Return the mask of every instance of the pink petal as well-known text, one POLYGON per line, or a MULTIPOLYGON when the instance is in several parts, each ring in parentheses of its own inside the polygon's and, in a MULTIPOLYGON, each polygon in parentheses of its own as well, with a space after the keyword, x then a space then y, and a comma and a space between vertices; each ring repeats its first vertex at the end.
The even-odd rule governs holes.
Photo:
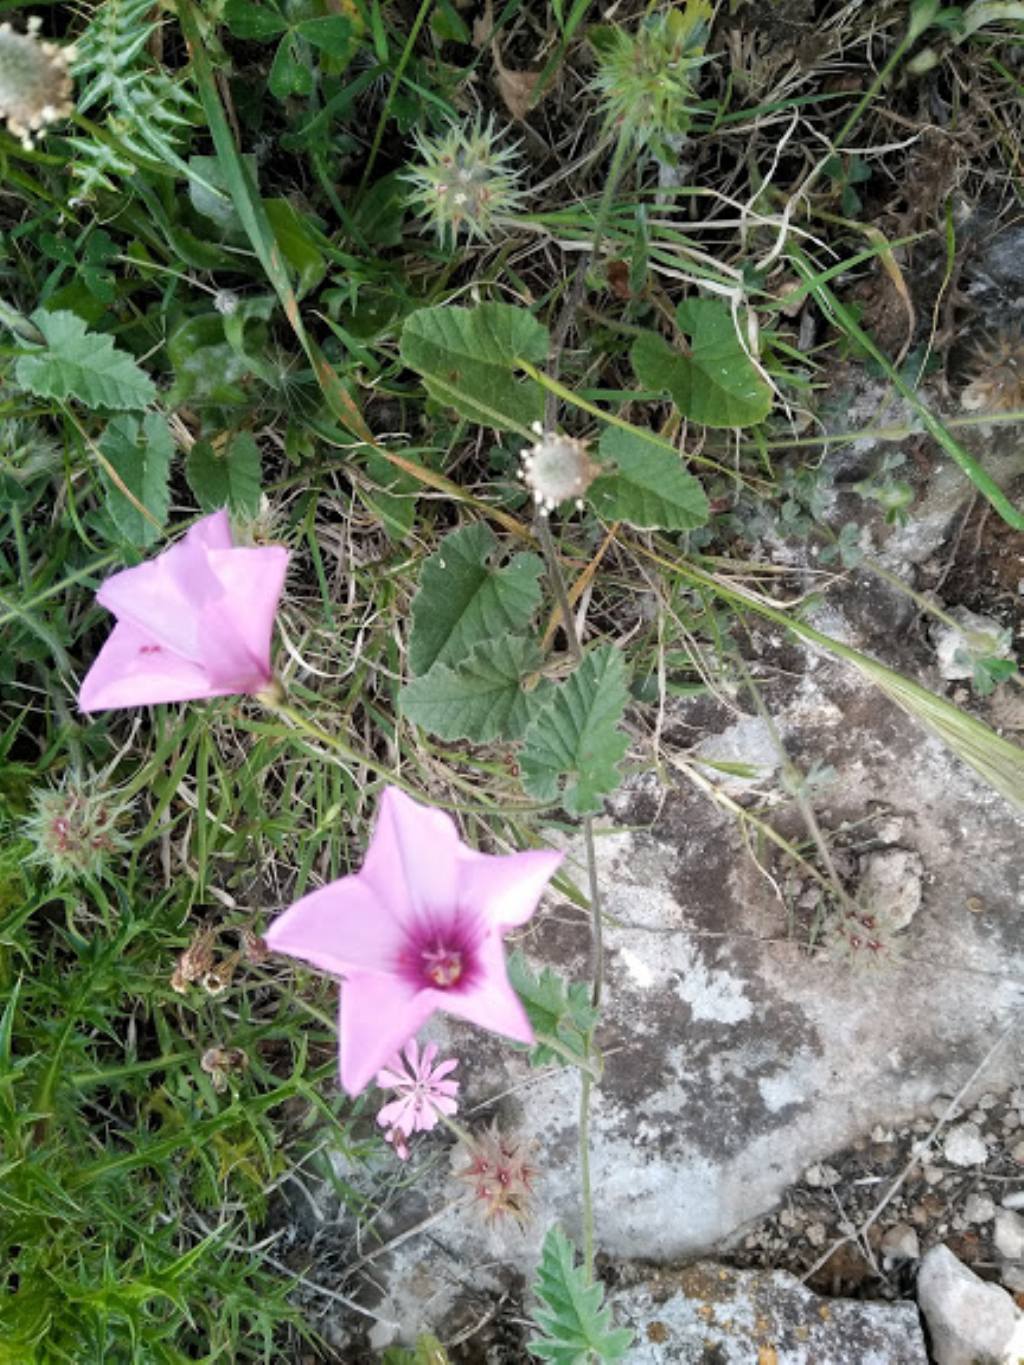
POLYGON ((97 592, 97 601, 113 613, 120 622, 127 622, 175 653, 198 664, 201 659, 198 613, 169 568, 168 561, 180 547, 173 548, 150 561, 117 573, 106 579, 97 592))
POLYGON ((394 1064, 395 1058, 377 1074, 376 1083, 379 1088, 395 1088, 402 1090, 411 1088, 414 1083, 406 1073, 395 1069, 394 1064))
POLYGON ((122 620, 116 625, 83 680, 79 694, 79 707, 86 713, 120 707, 203 699, 227 694, 228 690, 213 687, 204 671, 196 664, 174 653, 134 625, 122 620))
POLYGON ((456 863, 459 842, 454 823, 444 813, 419 804, 394 787, 388 787, 382 792, 374 833, 359 874, 391 908, 395 919, 408 923, 412 918, 433 912, 450 913, 456 903, 457 883, 456 863))
MULTIPOLYGON (((447 1059, 434 1068, 431 1074, 430 1080, 432 1085, 436 1085, 440 1083, 441 1079, 455 1069, 459 1064, 458 1059, 447 1059)), ((453 1084, 458 1085, 458 1082, 448 1082, 445 1084, 453 1084)))
POLYGON ((340 1019, 340 1072, 342 1087, 353 1097, 361 1092, 385 1063, 425 1022, 434 1008, 427 997, 432 992, 418 992, 399 977, 358 973, 346 979, 341 992, 340 1019))
POLYGON ((428 990, 421 994, 431 997, 432 1005, 486 1029, 524 1043, 534 1042, 533 1030, 519 997, 508 982, 503 949, 500 938, 492 933, 480 944, 478 951, 478 961, 482 970, 479 982, 473 989, 465 992, 428 990))
POLYGON ((266 681, 271 677, 270 654, 274 620, 284 583, 290 555, 283 547, 242 547, 215 551, 208 555, 209 565, 220 586, 220 595, 215 605, 207 608, 200 643, 205 652, 215 638, 209 633, 212 628, 230 632, 232 647, 239 673, 253 670, 266 681))
POLYGON ((535 911, 543 890, 565 856, 554 850, 531 850, 510 855, 498 856, 478 854, 475 858, 460 858, 458 870, 458 903, 478 910, 489 924, 501 931, 525 923, 535 911))
POLYGON ((436 1057, 438 1050, 438 1045, 434 1042, 429 1042, 424 1048, 417 1074, 418 1079, 425 1080, 429 1079, 434 1058, 436 1057))
MULTIPOLYGON (((276 918, 266 931, 266 942, 272 950, 298 958, 324 971, 343 976, 354 971, 388 973, 394 971, 397 954, 405 940, 387 910, 357 876, 348 876, 305 896, 276 918)), ((380 1060, 378 1066, 390 1061, 397 1047, 406 1041, 407 1033, 401 1033, 396 1043, 380 1060)))
POLYGON ((433 1100, 433 1104, 436 1110, 445 1115, 451 1115, 457 1112, 458 1108, 458 1104, 454 1099, 443 1096, 436 1096, 433 1100))
POLYGON ((227 508, 221 508, 203 518, 194 524, 187 533, 185 538, 186 542, 195 542, 207 550, 231 549, 233 542, 227 508))
POLYGON ((391 1126, 400 1127, 407 1132, 412 1131, 413 1101, 410 1097, 390 1102, 381 1108, 377 1116, 377 1123, 385 1127, 391 1126))
POLYGON ((404 1049, 404 1055, 411 1077, 418 1080, 419 1068, 419 1053, 417 1039, 414 1037, 410 1038, 404 1049))

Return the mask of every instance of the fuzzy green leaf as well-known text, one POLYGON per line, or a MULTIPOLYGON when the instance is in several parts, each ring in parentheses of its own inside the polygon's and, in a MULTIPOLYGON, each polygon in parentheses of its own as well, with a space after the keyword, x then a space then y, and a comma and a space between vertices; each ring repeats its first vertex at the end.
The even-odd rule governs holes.
POLYGON ((576 670, 551 696, 527 728, 521 760, 522 783, 529 794, 542 801, 558 800, 562 776, 568 777, 561 798, 565 810, 575 816, 599 811, 602 798, 617 788, 620 778, 617 765, 628 747, 628 738, 618 727, 628 699, 626 666, 619 650, 606 644, 588 654, 576 670))
POLYGON ((170 501, 169 477, 174 448, 172 436, 165 420, 157 414, 149 413, 141 422, 133 416, 125 415, 112 418, 99 443, 99 448, 126 486, 152 515, 158 525, 151 523, 105 474, 104 479, 108 492, 108 510, 119 532, 132 544, 145 547, 158 540, 167 517, 170 501))
POLYGON ((616 463, 617 471, 597 477, 587 493, 588 501, 599 515, 609 520, 624 520, 638 529, 689 530, 707 523, 708 502, 700 482, 683 467, 675 451, 618 427, 608 426, 602 435, 599 450, 603 460, 616 463))
MULTIPOLYGON (((509 980, 522 1002, 535 1032, 557 1039, 582 1062, 587 1057, 587 1037, 598 1016, 598 1010, 591 1004, 589 988, 583 983, 569 983, 549 967, 544 967, 539 975, 533 971, 523 954, 518 950, 509 957, 507 965, 509 980)), ((534 1047, 530 1054, 531 1064, 538 1065, 567 1061, 564 1056, 542 1043, 534 1047)))
POLYGON ((506 304, 487 302, 473 308, 435 307, 418 310, 406 318, 401 339, 402 361, 421 374, 429 394, 464 417, 483 426, 529 434, 532 423, 543 418, 544 392, 535 381, 517 379, 513 373, 516 357, 539 363, 547 358, 549 340, 547 331, 527 310, 506 304))
POLYGON ((520 738, 533 714, 552 687, 544 680, 530 692, 523 689, 524 676, 538 671, 543 657, 534 642, 519 636, 503 635, 479 643, 456 669, 437 661, 426 674, 405 685, 400 694, 401 709, 407 717, 444 740, 468 739, 474 742, 489 742, 497 739, 512 740, 520 738))
POLYGON ((414 675, 426 674, 438 661, 456 668, 479 643, 520 631, 531 620, 540 600, 539 578, 543 565, 538 555, 519 552, 502 568, 492 569, 488 563, 496 548, 495 536, 484 523, 476 523, 450 534, 423 566, 420 588, 412 602, 413 625, 409 643, 409 663, 414 675))
POLYGON ((186 479, 203 511, 212 511, 225 505, 244 514, 254 515, 259 509, 261 486, 261 458, 257 444, 249 432, 235 434, 220 451, 209 440, 201 440, 194 445, 189 455, 186 467, 186 479))
POLYGON ((604 1364, 621 1360, 632 1343, 634 1334, 628 1329, 611 1327, 611 1308, 603 1304, 604 1288, 600 1282, 589 1282, 585 1270, 575 1265, 575 1247, 556 1223, 549 1230, 544 1241, 534 1289, 540 1305, 532 1316, 544 1336, 528 1341, 527 1348, 533 1356, 556 1365, 588 1365, 593 1355, 604 1364))
POLYGON ((634 343, 631 354, 634 369, 643 387, 667 391, 684 417, 697 423, 714 428, 745 427, 761 422, 771 410, 772 391, 742 347, 729 306, 723 300, 698 298, 683 301, 677 308, 676 321, 681 331, 693 338, 689 355, 674 349, 657 334, 645 332, 634 343))
POLYGON ((19 384, 37 397, 63 400, 73 396, 92 410, 144 410, 156 397, 156 387, 128 352, 117 349, 111 336, 87 331, 86 324, 74 313, 62 310, 50 313, 40 308, 32 316, 32 320, 45 339, 45 346, 18 359, 14 372, 19 384))

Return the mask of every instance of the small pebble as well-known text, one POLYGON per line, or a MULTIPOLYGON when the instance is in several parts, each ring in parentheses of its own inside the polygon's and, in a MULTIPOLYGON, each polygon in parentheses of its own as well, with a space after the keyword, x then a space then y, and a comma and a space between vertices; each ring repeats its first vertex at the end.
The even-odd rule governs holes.
POLYGON ((931 1165, 926 1165, 923 1169, 924 1179, 929 1186, 934 1186, 940 1183, 944 1179, 945 1172, 939 1168, 931 1165))
POLYGON ((815 1222, 807 1226, 804 1233, 806 1239, 812 1247, 819 1248, 823 1246, 827 1235, 825 1225, 819 1222, 815 1222))
POLYGON ((880 1246, 883 1254, 891 1260, 916 1260, 920 1258, 920 1247, 918 1235, 915 1229, 906 1224, 901 1223, 889 1228, 882 1238, 880 1246))
POLYGON ((976 1124, 969 1122, 964 1122, 953 1127, 948 1133, 943 1144, 943 1152, 947 1161, 958 1167, 965 1167, 984 1164, 988 1157, 988 1150, 976 1124))
POLYGON ((886 1143, 890 1142, 894 1139, 895 1135, 893 1131, 879 1124, 872 1129, 871 1138, 874 1143, 886 1143))
POLYGON ((1003 1266, 1000 1272, 1000 1277, 1004 1287, 1014 1294, 1024 1293, 1024 1268, 1008 1264, 1003 1266))
POLYGON ((1021 1123, 1020 1117, 1015 1111, 1010 1111, 1004 1117, 1002 1121, 1002 1126, 1005 1131, 1010 1132, 1020 1127, 1021 1123))
POLYGON ((1001 1201, 1003 1207, 1013 1210, 1017 1210, 1024 1209, 1024 1190, 1005 1193, 1001 1201))
POLYGON ((990 1195, 982 1193, 972 1193, 965 1201, 963 1212, 963 1216, 968 1224, 981 1224, 991 1221, 995 1216, 995 1204, 990 1195))
MULTIPOLYGON (((931 1112, 935 1117, 940 1119, 945 1117, 952 1101, 952 1097, 939 1095, 931 1103, 929 1107, 931 1112)), ((955 1118, 961 1112, 959 1107, 955 1107, 949 1117, 955 1118)))
POLYGON ((978 1099, 978 1107, 983 1110, 988 1110, 996 1107, 999 1102, 998 1097, 990 1093, 986 1093, 978 1099))
POLYGON ((1024 1140, 1016 1144, 1012 1149, 1010 1153, 1011 1158, 1018 1164, 1024 1165, 1024 1140))
POLYGON ((783 1208, 780 1213, 778 1219, 780 1225, 785 1228, 792 1229, 798 1225, 798 1219, 794 1212, 788 1208, 783 1208))
POLYGON ((1000 1209, 995 1216, 994 1244, 1001 1256, 1010 1261, 1024 1261, 1024 1218, 1017 1212, 1007 1209, 1000 1209))
POLYGON ((806 1170, 804 1178, 806 1184, 815 1188, 830 1187, 840 1182, 841 1177, 838 1171, 830 1165, 824 1164, 816 1164, 806 1170))

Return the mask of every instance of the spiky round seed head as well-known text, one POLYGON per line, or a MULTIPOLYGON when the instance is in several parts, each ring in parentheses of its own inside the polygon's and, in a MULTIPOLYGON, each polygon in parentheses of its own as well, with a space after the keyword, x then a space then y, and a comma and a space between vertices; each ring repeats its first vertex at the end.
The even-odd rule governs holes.
POLYGON ((25 823, 25 833, 35 846, 29 861, 47 866, 53 882, 98 876, 110 854, 131 847, 117 827, 129 810, 128 803, 101 789, 94 779, 67 778, 59 788, 37 789, 32 793, 34 810, 25 823))
POLYGON ((534 445, 524 448, 520 457, 520 472, 524 483, 531 492, 541 515, 545 516, 564 502, 573 500, 578 508, 583 507, 583 495, 602 470, 589 457, 587 441, 554 432, 543 432, 537 424, 535 428, 540 438, 534 445))
POLYGON ((694 110, 694 81, 697 68, 701 65, 712 9, 707 0, 688 0, 682 9, 669 9, 644 19, 632 33, 620 28, 602 31, 596 43, 598 68, 593 84, 605 107, 608 125, 629 130, 637 146, 656 145, 666 138, 687 133, 694 110))
POLYGON ((822 941, 822 946, 830 957, 846 961, 849 965, 859 967, 875 967, 891 964, 902 950, 903 941, 887 915, 865 911, 857 907, 851 907, 833 912, 822 941))
POLYGON ((68 67, 75 55, 73 47, 62 48, 37 37, 41 19, 34 15, 28 21, 28 33, 17 33, 8 22, 0 24, 0 117, 5 119, 10 133, 19 139, 26 150, 32 150, 34 134, 68 115, 72 108, 72 81, 68 67))
POLYGON ((442 245, 455 243, 463 230, 468 237, 488 240, 501 220, 521 207, 522 193, 515 184, 520 171, 513 165, 518 143, 498 147, 499 133, 495 131, 493 118, 484 123, 479 118, 465 127, 453 122, 441 136, 431 137, 418 130, 413 134, 421 161, 407 170, 402 177, 413 186, 408 202, 422 217, 432 223, 442 245))
POLYGON ((965 410, 983 412, 1013 411, 1024 405, 1024 332, 1019 329, 1002 332, 986 338, 974 348, 971 364, 972 378, 961 394, 961 405, 965 410))
POLYGON ((467 1182, 473 1199, 472 1206, 489 1225, 508 1217, 524 1228, 531 1215, 534 1182, 538 1172, 531 1159, 530 1147, 522 1138, 500 1132, 496 1122, 481 1133, 467 1138, 464 1143, 463 1154, 468 1158, 467 1164, 454 1172, 456 1177, 467 1182))

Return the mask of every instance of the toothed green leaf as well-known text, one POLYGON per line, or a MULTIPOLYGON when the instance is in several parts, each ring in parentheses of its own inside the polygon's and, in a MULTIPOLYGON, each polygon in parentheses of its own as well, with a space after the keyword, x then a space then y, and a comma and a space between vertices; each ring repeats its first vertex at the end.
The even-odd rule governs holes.
POLYGON ((614 462, 615 470, 596 479, 588 491, 587 499, 598 514, 608 520, 622 520, 639 529, 689 530, 707 523, 708 503, 701 483, 683 467, 680 456, 667 445, 660 446, 645 438, 611 425, 602 434, 599 448, 603 463, 614 462))
POLYGON ((88 331, 84 322, 74 313, 62 309, 52 313, 40 308, 32 316, 33 322, 45 339, 45 345, 17 360, 15 371, 18 383, 38 397, 62 400, 73 397, 92 409, 111 411, 145 409, 156 397, 155 385, 130 354, 117 348, 109 335, 88 331))
POLYGON ((526 675, 537 672, 544 660, 535 643, 522 637, 505 635, 478 644, 456 669, 438 661, 426 674, 405 686, 400 693, 401 709, 411 720, 445 740, 467 739, 476 742, 519 739, 552 685, 543 680, 527 692, 523 685, 526 675))
POLYGON ((715 428, 746 427, 762 421, 771 409, 772 391, 741 344, 731 310, 723 300, 694 298, 686 300, 677 307, 676 320, 680 330, 692 338, 688 352, 670 345, 659 335, 646 331, 635 342, 630 356, 639 381, 647 388, 667 391, 683 416, 696 423, 715 428))
POLYGON ((504 567, 492 568, 489 563, 498 543, 488 527, 479 522, 450 534, 423 566, 420 587, 412 603, 413 626, 409 643, 409 663, 414 674, 425 674, 438 662, 454 667, 463 662, 477 644, 520 631, 531 619, 541 599, 538 581, 543 565, 538 555, 519 552, 504 567))
POLYGON ((594 1355, 603 1364, 622 1360, 633 1341, 631 1329, 611 1327, 611 1309, 603 1304, 604 1288, 600 1282, 589 1282, 584 1269, 575 1265, 575 1248, 557 1224, 551 1227, 545 1238, 534 1288, 539 1304, 532 1317, 544 1335, 527 1342, 527 1348, 534 1357, 558 1365, 588 1365, 594 1355))
MULTIPOLYGON (((598 1010, 591 1004, 589 987, 582 983, 569 983, 549 967, 544 967, 539 974, 535 973, 522 953, 516 950, 509 958, 507 965, 509 980, 522 1002, 535 1032, 558 1040, 573 1054, 584 1061, 587 1054, 587 1037, 598 1016, 598 1010)), ((531 1064, 538 1066, 567 1060, 564 1056, 540 1042, 530 1053, 531 1064)))
POLYGON ((520 762, 523 784, 529 794, 545 802, 560 799, 566 811, 573 815, 593 813, 600 809, 601 799, 616 789, 621 779, 617 765, 627 749, 629 739, 618 727, 628 699, 626 667, 619 649, 606 644, 588 654, 573 674, 555 690, 527 728, 520 762))
POLYGON ((547 356, 549 341, 547 330, 524 309, 501 303, 483 303, 474 308, 436 307, 419 310, 406 319, 401 338, 401 359, 421 374, 430 395, 479 425, 529 434, 532 423, 542 420, 545 393, 535 381, 518 379, 513 372, 516 357, 542 364, 547 356))
POLYGON ((164 417, 150 412, 141 421, 127 414, 113 418, 109 423, 98 446, 126 487, 154 518, 151 522, 104 471, 104 479, 108 492, 107 507, 119 532, 130 542, 141 547, 157 542, 167 518, 170 501, 169 477, 174 448, 172 437, 164 417))

